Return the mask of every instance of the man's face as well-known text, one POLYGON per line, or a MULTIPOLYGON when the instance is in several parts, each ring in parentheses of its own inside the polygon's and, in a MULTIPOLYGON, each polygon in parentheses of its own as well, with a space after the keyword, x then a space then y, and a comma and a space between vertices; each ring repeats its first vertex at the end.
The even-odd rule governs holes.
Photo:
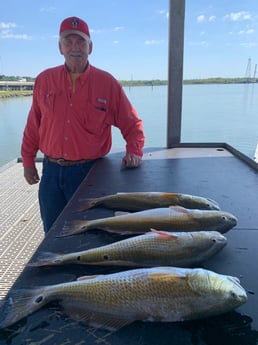
POLYGON ((66 64, 71 72, 77 73, 81 73, 84 71, 88 61, 88 55, 91 54, 92 48, 92 44, 90 39, 84 39, 79 35, 75 34, 71 34, 65 37, 60 38, 59 44, 59 48, 62 55, 64 55, 66 64))

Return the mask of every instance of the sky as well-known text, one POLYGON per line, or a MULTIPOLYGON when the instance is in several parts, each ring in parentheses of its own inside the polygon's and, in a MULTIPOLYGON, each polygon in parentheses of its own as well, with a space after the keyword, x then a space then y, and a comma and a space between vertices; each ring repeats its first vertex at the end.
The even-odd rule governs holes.
MULTIPOLYGON (((58 49, 58 34, 61 21, 66 17, 77 16, 83 19, 88 23, 93 43, 93 51, 89 59, 92 65, 108 71, 120 80, 151 80, 158 79, 165 80, 168 76, 168 46, 169 0, 78 0, 74 1, 58 0, 9 0, 0 2, 0 75, 15 76, 26 76, 35 77, 44 69, 58 65, 63 64, 64 60, 58 49)), ((185 0, 186 6, 184 48, 184 62, 183 75, 185 79, 224 77, 243 77, 255 74, 255 67, 258 60, 258 0, 253 0, 185 0)))

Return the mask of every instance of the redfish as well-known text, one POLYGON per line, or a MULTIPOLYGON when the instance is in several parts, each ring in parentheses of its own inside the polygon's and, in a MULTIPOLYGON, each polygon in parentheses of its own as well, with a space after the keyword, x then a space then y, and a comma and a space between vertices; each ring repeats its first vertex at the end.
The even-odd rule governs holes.
POLYGON ((155 208, 174 206, 178 205, 190 209, 198 209, 217 210, 221 210, 217 202, 211 199, 199 196, 185 194, 164 192, 131 192, 129 193, 119 193, 112 195, 108 195, 101 197, 87 200, 81 202, 79 209, 81 211, 96 207, 101 206, 112 209, 117 209, 127 211, 138 211, 155 208))
POLYGON ((72 317, 85 322, 93 327, 106 329, 114 331, 137 320, 140 321, 173 322, 202 318, 227 312, 238 307, 247 301, 247 294, 237 278, 219 274, 208 270, 166 267, 137 269, 104 275, 83 277, 76 281, 41 287, 28 290, 14 290, 9 293, 0 311, 0 329, 9 326, 41 308, 51 301, 59 301, 66 313, 72 317))
POLYGON ((42 253, 35 262, 30 263, 29 266, 47 266, 71 264, 92 265, 98 265, 107 266, 111 265, 120 266, 136 266, 140 267, 163 266, 169 266, 186 267, 195 266, 210 258, 220 251, 227 243, 227 239, 218 232, 213 231, 191 232, 173 232, 157 231, 153 229, 151 231, 143 235, 136 236, 107 245, 83 251, 64 254, 42 253))
POLYGON ((77 220, 65 223, 58 237, 62 237, 85 232, 92 229, 99 229, 110 232, 121 234, 139 234, 147 232, 152 228, 159 230, 170 231, 218 231, 222 233, 226 232, 237 224, 237 218, 228 212, 219 211, 201 210, 194 209, 190 210, 179 206, 170 206, 172 207, 158 208, 115 216, 92 220, 77 220))

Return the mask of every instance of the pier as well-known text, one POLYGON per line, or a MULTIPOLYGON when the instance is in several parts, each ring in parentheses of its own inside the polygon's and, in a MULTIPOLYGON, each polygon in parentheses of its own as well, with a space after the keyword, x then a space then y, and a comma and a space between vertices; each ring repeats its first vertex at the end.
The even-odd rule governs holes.
POLYGON ((33 90, 34 84, 34 82, 22 81, 0 81, 0 91, 7 91, 24 90, 33 90))

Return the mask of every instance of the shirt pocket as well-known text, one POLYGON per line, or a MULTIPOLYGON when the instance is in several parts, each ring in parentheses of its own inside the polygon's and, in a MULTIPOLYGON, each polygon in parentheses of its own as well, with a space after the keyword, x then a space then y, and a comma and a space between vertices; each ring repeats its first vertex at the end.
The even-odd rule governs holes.
POLYGON ((60 97, 61 91, 57 91, 55 92, 50 91, 41 95, 41 100, 40 104, 42 116, 48 118, 48 117, 52 117, 54 113, 56 110, 58 97, 60 97))
POLYGON ((96 104, 88 102, 87 106, 87 110, 84 123, 86 129, 89 133, 94 134, 100 134, 108 127, 112 125, 112 120, 106 104, 96 104))

